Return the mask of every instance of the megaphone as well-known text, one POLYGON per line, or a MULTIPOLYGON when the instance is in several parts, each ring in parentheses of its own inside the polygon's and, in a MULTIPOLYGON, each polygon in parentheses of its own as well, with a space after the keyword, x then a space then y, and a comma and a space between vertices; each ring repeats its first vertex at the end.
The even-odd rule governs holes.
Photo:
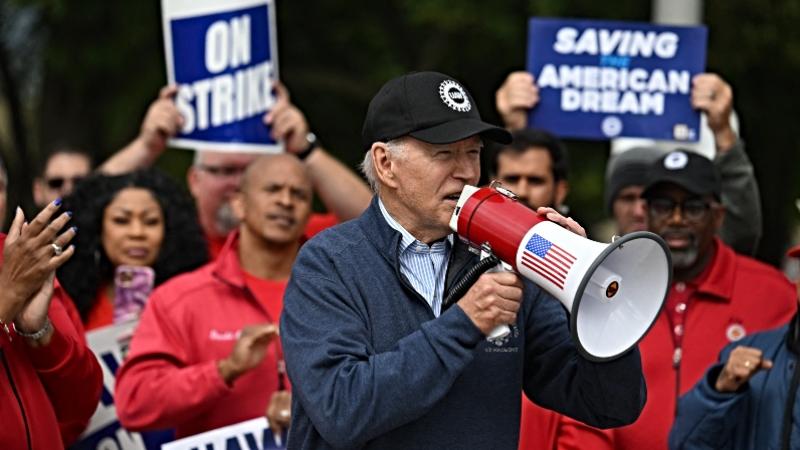
POLYGON ((474 249, 487 249, 509 268, 530 280, 559 300, 570 314, 571 333, 580 353, 591 361, 607 361, 617 358, 636 345, 654 323, 666 298, 671 281, 671 257, 667 245, 658 235, 648 232, 633 232, 606 244, 584 238, 544 218, 517 201, 513 193, 499 187, 478 188, 470 185, 464 187, 450 221, 450 227, 474 249))

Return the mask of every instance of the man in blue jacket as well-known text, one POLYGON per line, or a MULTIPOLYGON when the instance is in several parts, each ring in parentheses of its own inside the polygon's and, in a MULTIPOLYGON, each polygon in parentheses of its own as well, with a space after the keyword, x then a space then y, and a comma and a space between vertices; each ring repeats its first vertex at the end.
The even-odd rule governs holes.
MULTIPOLYGON (((509 272, 484 274, 463 297, 448 305, 442 303, 449 289, 477 260, 451 232, 448 223, 464 185, 478 183, 482 138, 508 144, 509 133, 482 121, 471 96, 458 81, 440 73, 420 72, 393 79, 384 85, 370 103, 362 134, 367 153, 362 167, 377 194, 363 216, 318 234, 301 249, 286 291, 280 332, 293 391, 293 419, 288 442, 289 449, 517 449, 521 390, 539 404, 602 428, 631 424, 640 414, 646 397, 639 352, 635 349, 613 362, 594 363, 580 356, 571 338, 565 308, 538 287, 509 272), (512 333, 505 339, 487 341, 486 334, 499 324, 511 324, 512 333)), ((579 233, 583 230, 573 221, 542 207, 549 218, 579 233)))
MULTIPOLYGON (((800 354, 800 317, 796 314, 788 324, 776 329, 752 335, 729 345, 722 351, 718 363, 712 366, 695 387, 681 398, 676 419, 670 434, 669 447, 675 449, 800 449, 800 403, 797 396, 800 379, 800 366, 797 359, 800 354)), ((788 256, 800 258, 800 244, 789 250, 788 256)), ((800 279, 797 290, 800 295, 800 279)))

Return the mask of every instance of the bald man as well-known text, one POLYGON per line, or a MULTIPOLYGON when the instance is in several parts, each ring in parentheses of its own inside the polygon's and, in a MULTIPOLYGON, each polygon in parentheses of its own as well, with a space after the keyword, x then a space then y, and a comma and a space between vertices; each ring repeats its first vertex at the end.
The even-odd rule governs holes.
POLYGON ((172 279, 153 292, 132 341, 129 355, 118 375, 116 387, 116 405, 121 422, 129 431, 174 428, 178 437, 191 435, 267 414, 274 432, 288 426, 290 400, 279 341, 275 338, 283 301, 283 294, 311 212, 312 183, 306 168, 293 154, 260 156, 245 171, 240 188, 232 200, 233 211, 240 223, 238 230, 232 233, 216 260, 193 272, 172 279))

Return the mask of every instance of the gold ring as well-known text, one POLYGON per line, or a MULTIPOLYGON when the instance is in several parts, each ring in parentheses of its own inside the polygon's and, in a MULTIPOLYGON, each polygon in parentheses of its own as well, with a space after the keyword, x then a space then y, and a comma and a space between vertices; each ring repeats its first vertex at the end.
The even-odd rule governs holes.
POLYGON ((745 368, 750 368, 752 364, 751 361, 747 360, 744 364, 745 368))
POLYGON ((288 418, 290 415, 291 414, 289 410, 285 409, 283 410, 281 410, 279 414, 281 417, 288 418))
POLYGON ((63 252, 63 247, 54 242, 54 243, 50 244, 53 249, 55 256, 60 256, 63 252))

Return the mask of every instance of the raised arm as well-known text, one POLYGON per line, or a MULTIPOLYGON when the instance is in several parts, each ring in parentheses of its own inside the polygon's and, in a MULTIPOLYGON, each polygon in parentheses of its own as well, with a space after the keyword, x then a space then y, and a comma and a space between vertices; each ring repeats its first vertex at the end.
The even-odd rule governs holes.
POLYGON ((317 146, 308 140, 310 129, 304 114, 290 102, 288 90, 280 83, 275 86, 277 97, 276 105, 264 118, 265 123, 272 127, 273 138, 283 141, 288 152, 304 156, 315 191, 329 212, 333 213, 342 221, 351 219, 361 214, 368 205, 372 196, 365 182, 353 171, 332 156, 321 146, 317 146))
POLYGON ((538 104, 539 100, 539 91, 532 74, 524 71, 516 71, 509 74, 504 82, 498 90, 495 97, 497 110, 500 114, 506 128, 513 130, 526 128, 528 112, 538 104))
POLYGON ((114 154, 99 167, 98 171, 111 175, 121 174, 152 166, 165 149, 169 138, 175 136, 182 126, 184 121, 174 102, 174 97, 177 91, 177 86, 172 85, 161 88, 157 99, 151 104, 142 123, 139 133, 136 138, 123 148, 114 154))
POLYGON ((757 249, 762 233, 762 217, 759 191, 752 165, 745 151, 744 143, 737 136, 730 123, 733 106, 733 92, 731 86, 716 74, 706 73, 694 77, 691 98, 692 106, 706 113, 709 127, 714 136, 717 151, 714 162, 722 178, 722 202, 726 208, 726 215, 720 234, 723 241, 730 245, 739 253, 752 256, 757 249))

